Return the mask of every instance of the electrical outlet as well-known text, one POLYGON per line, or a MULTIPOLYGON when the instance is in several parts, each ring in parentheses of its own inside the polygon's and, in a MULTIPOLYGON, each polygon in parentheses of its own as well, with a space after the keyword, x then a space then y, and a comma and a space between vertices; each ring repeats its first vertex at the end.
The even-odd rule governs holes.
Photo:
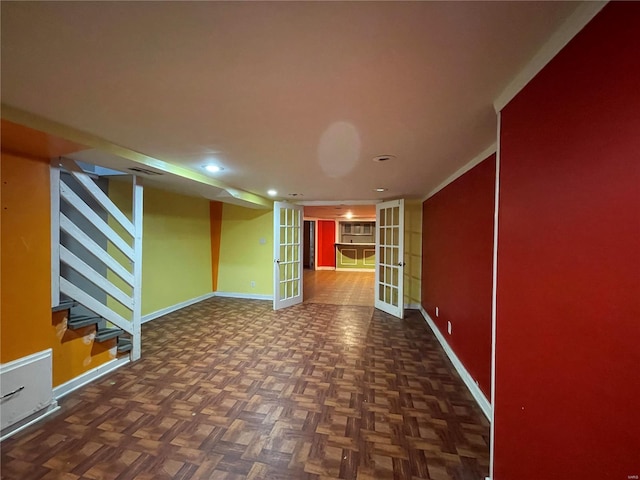
POLYGON ((435 314, 437 318, 439 315, 439 308, 437 307, 435 307, 435 314))
POLYGON ((251 288, 255 288, 256 284, 256 282, 255 281, 251 281, 250 284, 251 288))
POLYGON ((452 331, 452 326, 450 320, 449 322, 448 320, 447 325, 448 334, 451 335, 452 331))

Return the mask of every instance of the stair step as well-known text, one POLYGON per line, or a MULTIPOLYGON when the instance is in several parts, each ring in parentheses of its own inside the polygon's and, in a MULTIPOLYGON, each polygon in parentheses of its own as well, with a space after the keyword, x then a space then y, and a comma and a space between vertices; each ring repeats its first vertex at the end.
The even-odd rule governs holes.
POLYGON ((78 316, 70 318, 67 324, 68 328, 73 329, 77 329, 96 324, 101 320, 101 317, 95 316, 87 316, 81 315, 83 316, 78 316))
POLYGON ((124 338, 120 337, 117 344, 117 349, 118 353, 123 353, 128 352, 132 350, 132 341, 129 339, 124 338))
POLYGON ((103 342, 107 340, 115 338, 124 333, 123 329, 115 328, 103 328, 105 329, 100 329, 96 332, 95 341, 99 342, 103 342))
POLYGON ((74 300, 64 300, 59 303, 59 305, 52 307, 52 312, 56 312, 66 310, 68 310, 74 307, 78 306, 78 302, 74 300))

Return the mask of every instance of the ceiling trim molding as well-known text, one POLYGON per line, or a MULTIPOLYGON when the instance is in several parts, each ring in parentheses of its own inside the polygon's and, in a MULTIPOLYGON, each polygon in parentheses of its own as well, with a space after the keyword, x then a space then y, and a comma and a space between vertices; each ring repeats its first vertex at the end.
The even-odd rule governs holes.
POLYGON ((543 45, 527 64, 513 79, 502 92, 494 101, 494 108, 496 112, 500 112, 569 42, 573 37, 593 19, 609 1, 587 1, 578 6, 574 12, 565 21, 561 26, 543 45))
POLYGON ((152 167, 164 172, 227 191, 231 197, 252 204, 265 208, 272 208, 273 202, 267 199, 251 193, 231 187, 217 180, 192 170, 163 161, 118 145, 97 136, 30 113, 2 103, 1 108, 1 117, 6 120, 32 128, 88 147, 103 151, 131 161, 137 164, 152 167))
POLYGON ((494 142, 488 147, 476 156, 469 162, 459 169, 425 196, 421 199, 421 203, 425 201, 453 182, 460 177, 493 154, 497 152, 496 143, 494 142))

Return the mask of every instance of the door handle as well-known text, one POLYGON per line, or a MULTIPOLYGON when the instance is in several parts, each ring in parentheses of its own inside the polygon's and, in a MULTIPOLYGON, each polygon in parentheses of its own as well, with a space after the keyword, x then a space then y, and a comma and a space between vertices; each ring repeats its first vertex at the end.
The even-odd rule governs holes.
POLYGON ((403 267, 407 264, 404 262, 400 262, 399 261, 398 266, 403 267))
POLYGON ((279 264, 280 263, 280 259, 278 259, 274 260, 275 263, 279 264))

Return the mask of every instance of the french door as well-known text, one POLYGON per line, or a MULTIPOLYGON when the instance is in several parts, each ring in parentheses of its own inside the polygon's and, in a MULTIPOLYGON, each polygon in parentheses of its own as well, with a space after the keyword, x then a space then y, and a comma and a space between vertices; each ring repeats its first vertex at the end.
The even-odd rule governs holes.
POLYGON ((274 285, 273 308, 277 310, 303 302, 303 278, 302 247, 303 207, 285 202, 274 202, 274 285))
POLYGON ((375 291, 375 307, 399 318, 403 318, 404 310, 403 285, 404 249, 404 199, 392 201, 383 202, 376 205, 376 241, 377 257, 375 275, 376 286, 375 291))

